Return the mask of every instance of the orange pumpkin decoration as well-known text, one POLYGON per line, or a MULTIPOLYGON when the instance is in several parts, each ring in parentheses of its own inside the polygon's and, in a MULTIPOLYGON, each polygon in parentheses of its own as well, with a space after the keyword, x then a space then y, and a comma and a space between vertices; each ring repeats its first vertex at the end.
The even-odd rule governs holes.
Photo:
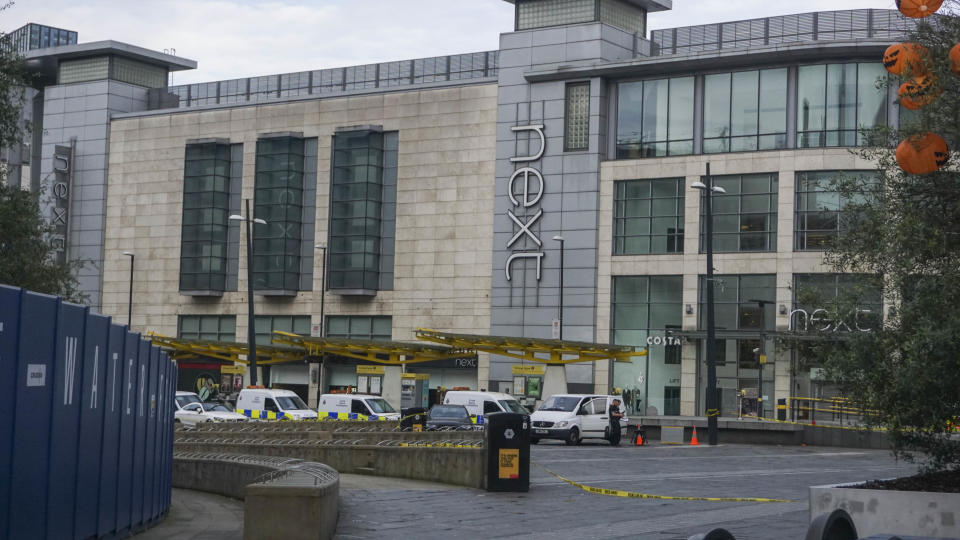
POLYGON ((900 104, 904 107, 910 110, 916 110, 933 102, 938 98, 941 91, 934 86, 935 78, 931 73, 923 76, 913 78, 900 86, 898 93, 900 104))
POLYGON ((892 45, 886 49, 883 58, 883 63, 887 71, 895 75, 902 75, 907 74, 910 69, 915 76, 928 73, 929 60, 930 56, 928 49, 918 44, 912 43, 898 43, 892 45))
POLYGON ((901 142, 896 151, 896 159, 901 168, 907 173, 919 175, 931 173, 943 167, 949 161, 949 149, 943 138, 933 133, 913 136, 901 142))
POLYGON ((898 8, 905 16, 913 18, 923 18, 934 14, 941 6, 944 0, 896 0, 896 4, 898 8))
POLYGON ((951 66, 952 70, 956 75, 960 76, 960 43, 957 43, 949 52, 949 57, 951 61, 951 66))

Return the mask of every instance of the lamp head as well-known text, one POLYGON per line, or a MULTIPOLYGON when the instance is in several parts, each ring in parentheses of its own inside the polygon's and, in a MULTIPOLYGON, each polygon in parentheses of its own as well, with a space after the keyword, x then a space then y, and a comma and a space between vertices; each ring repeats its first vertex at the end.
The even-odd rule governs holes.
POLYGON ((264 220, 259 218, 256 218, 252 221, 256 224, 260 224, 265 225, 268 223, 264 220))
POLYGON ((316 250, 317 249, 321 249, 322 250, 326 249, 326 248, 325 244, 321 243, 319 243, 315 245, 316 250))
POLYGON ((231 220, 238 221, 242 221, 244 220, 243 216, 239 215, 230 215, 228 219, 231 220))
POLYGON ((133 257, 136 255, 132 252, 128 251, 126 251, 122 252, 123 255, 131 257, 133 257))
POLYGON ((558 235, 557 235, 553 237, 553 240, 561 242, 564 242, 565 240, 562 236, 558 235))
POLYGON ((697 181, 693 183, 692 182, 691 187, 697 189, 706 189, 706 185, 703 182, 697 181))

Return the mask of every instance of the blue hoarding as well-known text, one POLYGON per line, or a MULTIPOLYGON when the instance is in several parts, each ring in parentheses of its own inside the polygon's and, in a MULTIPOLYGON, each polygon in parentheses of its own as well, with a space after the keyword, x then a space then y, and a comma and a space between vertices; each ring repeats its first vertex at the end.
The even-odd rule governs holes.
MULTIPOLYGON (((14 288, 0 285, 0 477, 9 477, 11 473, 13 446, 14 407, 16 392, 18 346, 21 290, 14 288)), ((0 485, 0 538, 9 538, 9 508, 11 492, 11 484, 3 481, 0 485)))

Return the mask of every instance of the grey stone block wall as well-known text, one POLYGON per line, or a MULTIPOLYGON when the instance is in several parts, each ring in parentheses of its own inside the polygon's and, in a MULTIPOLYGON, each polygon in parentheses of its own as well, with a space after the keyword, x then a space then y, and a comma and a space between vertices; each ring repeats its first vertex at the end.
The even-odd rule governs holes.
MULTIPOLYGON (((607 92, 603 79, 575 79, 568 82, 591 82, 588 151, 564 152, 565 106, 566 81, 527 83, 524 72, 565 65, 633 58, 636 36, 600 23, 593 23, 509 33, 501 36, 500 69, 497 124, 497 152, 494 221, 493 275, 491 297, 491 335, 552 338, 552 321, 559 316, 560 292, 560 243, 552 238, 558 234, 564 237, 563 307, 563 339, 596 342, 596 300, 600 162, 606 154, 607 92), (514 172, 525 165, 542 172, 545 187, 542 199, 530 208, 513 205, 507 187, 514 172), (511 163, 511 158, 536 154, 540 144, 539 135, 532 131, 513 132, 512 127, 542 124, 546 142, 543 157, 532 163, 511 163), (521 252, 542 253, 540 280, 537 279, 537 259, 519 259, 511 265, 512 279, 508 281, 505 270, 509 256, 521 252), (542 242, 540 246, 527 234, 511 246, 507 246, 521 229, 507 214, 512 211, 521 223, 535 223, 528 228, 542 242)), ((491 355, 490 378, 492 390, 512 381, 511 368, 517 361, 491 355)), ((566 367, 568 384, 594 384, 592 363, 566 367)), ((531 193, 537 189, 537 181, 530 179, 531 193)))
POLYGON ((106 182, 108 157, 109 120, 112 114, 146 110, 148 89, 120 82, 103 80, 91 82, 46 87, 44 93, 42 144, 40 166, 40 185, 49 197, 53 179, 53 158, 55 146, 76 143, 72 172, 71 198, 67 255, 69 259, 79 259, 87 262, 77 275, 81 289, 88 296, 88 304, 98 311, 101 307, 102 275, 106 205, 106 182))

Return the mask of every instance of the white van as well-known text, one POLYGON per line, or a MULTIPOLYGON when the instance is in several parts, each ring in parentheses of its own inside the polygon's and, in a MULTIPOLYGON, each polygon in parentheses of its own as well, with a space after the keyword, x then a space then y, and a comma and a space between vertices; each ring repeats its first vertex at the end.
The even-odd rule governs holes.
MULTIPOLYGON (((542 403, 539 409, 531 415, 531 443, 536 444, 541 439, 556 439, 565 441, 569 445, 575 445, 585 438, 607 439, 609 420, 608 410, 613 399, 620 399, 619 397, 587 394, 561 394, 551 396, 542 403)), ((621 430, 627 425, 628 421, 624 415, 620 421, 621 430)), ((626 410, 621 402, 620 410, 625 416, 626 410)))
POLYGON ((324 394, 320 396, 318 410, 320 419, 345 420, 400 420, 400 414, 385 400, 379 396, 360 394, 324 394))
POLYGON ((317 420, 317 413, 308 407, 295 392, 289 390, 257 388, 245 388, 240 391, 236 405, 236 412, 254 419, 269 420, 317 420))
POLYGON ((503 393, 471 391, 447 391, 443 404, 464 405, 477 425, 484 425, 484 415, 493 413, 506 412, 525 414, 531 414, 513 396, 503 393))

